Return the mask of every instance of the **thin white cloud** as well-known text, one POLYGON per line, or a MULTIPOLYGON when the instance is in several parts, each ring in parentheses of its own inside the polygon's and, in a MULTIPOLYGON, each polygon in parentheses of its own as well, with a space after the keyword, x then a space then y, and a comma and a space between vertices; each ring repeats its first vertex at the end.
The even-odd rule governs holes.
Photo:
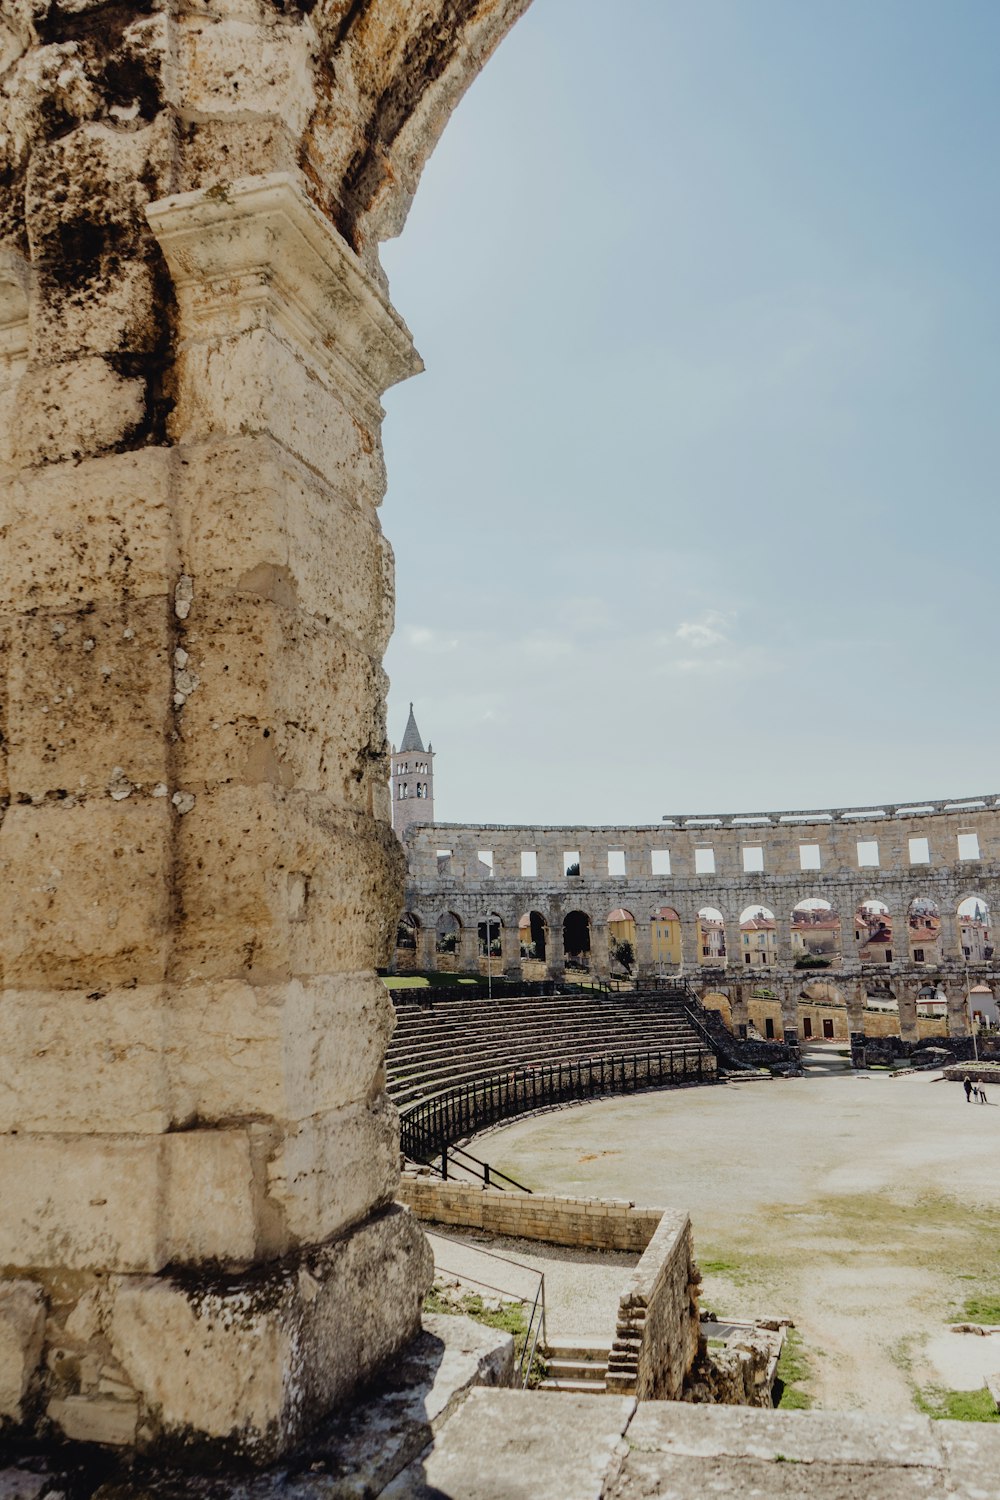
POLYGON ((708 610, 698 619, 682 622, 675 630, 676 638, 692 648, 699 650, 716 647, 726 642, 729 622, 723 614, 714 610, 708 610))
POLYGON ((403 625, 401 633, 406 644, 415 650, 436 654, 450 652, 457 649, 459 643, 456 637, 448 636, 430 627, 411 625, 403 625))

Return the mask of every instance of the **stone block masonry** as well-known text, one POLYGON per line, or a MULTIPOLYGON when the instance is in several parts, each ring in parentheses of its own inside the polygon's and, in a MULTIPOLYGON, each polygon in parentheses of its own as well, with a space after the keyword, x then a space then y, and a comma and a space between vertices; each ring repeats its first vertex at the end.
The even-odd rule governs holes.
POLYGON ((226 0, 210 7, 84 0, 11 0, 0 16, 0 675, 0 1423, 114 1445, 274 1457, 414 1335, 432 1266, 414 1217, 394 1204, 399 1139, 382 1072, 393 1012, 373 969, 386 961, 402 892, 403 858, 389 825, 382 657, 392 625, 392 556, 377 519, 384 485, 381 393, 422 367, 405 325, 389 304, 376 250, 380 234, 399 231, 422 165, 456 100, 524 3, 472 8, 460 26, 449 5, 382 0, 350 7, 226 0))

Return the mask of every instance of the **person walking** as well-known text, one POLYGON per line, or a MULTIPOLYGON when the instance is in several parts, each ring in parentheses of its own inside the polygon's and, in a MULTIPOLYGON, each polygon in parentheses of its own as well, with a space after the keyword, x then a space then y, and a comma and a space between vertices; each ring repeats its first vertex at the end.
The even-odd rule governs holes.
POLYGON ((980 1085, 978 1090, 980 1103, 985 1104, 988 1102, 984 1086, 980 1085))
POLYGON ((967 1102, 971 1102, 971 1097, 973 1086, 970 1078, 967 1074, 963 1080, 963 1089, 964 1087, 967 1102))

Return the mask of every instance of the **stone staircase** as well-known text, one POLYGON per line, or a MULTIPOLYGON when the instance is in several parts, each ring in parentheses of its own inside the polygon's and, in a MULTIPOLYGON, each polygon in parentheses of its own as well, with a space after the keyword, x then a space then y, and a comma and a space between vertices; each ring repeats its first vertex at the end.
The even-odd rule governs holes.
POLYGON ((606 1377, 610 1347, 608 1342, 603 1343, 581 1337, 573 1339, 549 1338, 543 1352, 548 1374, 538 1387, 543 1390, 602 1395, 606 1394, 606 1377))

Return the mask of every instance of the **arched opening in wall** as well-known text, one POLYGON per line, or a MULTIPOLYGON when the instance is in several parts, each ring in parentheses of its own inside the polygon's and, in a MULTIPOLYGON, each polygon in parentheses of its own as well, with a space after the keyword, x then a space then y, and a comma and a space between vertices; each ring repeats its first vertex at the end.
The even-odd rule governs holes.
POLYGON ((636 924, 633 912, 619 907, 610 912, 607 919, 609 958, 612 972, 617 975, 629 976, 634 972, 637 958, 636 933, 636 924))
POLYGON ((683 959, 682 925, 679 915, 675 909, 669 906, 661 906, 654 910, 650 919, 652 960, 659 973, 668 973, 680 967, 683 959))
POLYGON ((714 1011, 720 1016, 729 1031, 733 1032, 732 1009, 729 997, 723 993, 709 990, 702 997, 702 1003, 705 1009, 714 1011))
POLYGON ((855 940, 858 956, 862 963, 877 964, 891 963, 894 957, 893 944, 893 923, 887 906, 875 897, 861 901, 855 914, 855 940))
POLYGON ((546 976, 546 969, 549 948, 547 927, 544 919, 538 911, 532 910, 522 914, 518 920, 519 947, 523 978, 530 981, 543 980, 546 976))
POLYGON ((810 1041, 843 1044, 850 1042, 850 1031, 846 999, 839 987, 828 981, 816 980, 803 984, 797 999, 798 1028, 800 1039, 804 1042, 810 1041))
POLYGON ((839 915, 830 902, 821 898, 805 898, 792 909, 790 926, 792 959, 796 969, 820 969, 830 967, 841 958, 841 924, 839 915))
POLYGON ((478 953, 480 958, 484 960, 488 958, 495 963, 500 961, 502 957, 502 919, 495 913, 489 913, 478 922, 478 953))
POLYGON ((968 994, 969 1008, 973 1024, 978 1031, 988 1030, 995 1031, 1000 1020, 996 997, 990 986, 984 983, 980 983, 971 987, 968 994))
POLYGON ((439 956, 457 956, 461 943, 462 925, 461 920, 453 912, 445 911, 438 916, 435 926, 435 954, 439 956))
POLYGON ((410 970, 419 967, 420 957, 420 932, 421 926, 418 916, 409 912, 404 912, 399 921, 397 929, 393 966, 397 971, 410 970))
POLYGON ((940 911, 936 903, 929 898, 917 897, 910 902, 907 913, 907 948, 901 947, 900 957, 921 965, 936 966, 941 962, 941 949, 940 945, 941 925, 940 911))
POLYGON ((970 895, 959 903, 957 911, 958 932, 962 957, 965 963, 970 964, 988 962, 993 956, 993 944, 991 934, 989 904, 982 895, 970 895))
POLYGON ((948 1036, 948 1001, 946 992, 942 983, 929 980, 918 989, 916 997, 916 1014, 919 1038, 948 1036))
POLYGON ((865 981, 865 998, 863 1028, 867 1036, 897 1036, 901 1035, 898 998, 895 990, 887 975, 879 978, 877 971, 869 971, 865 981))
POLYGON ((696 930, 698 962, 709 967, 722 967, 726 961, 725 924, 722 912, 713 907, 707 906, 700 909, 697 915, 697 926, 696 930))
POLYGON ((566 969, 574 968, 581 970, 590 969, 591 933, 590 917, 582 911, 574 910, 567 914, 563 922, 563 944, 566 969))
POLYGON ((763 905, 758 904, 746 907, 740 915, 740 963, 743 968, 769 968, 777 962, 777 941, 776 920, 773 911, 763 905))

